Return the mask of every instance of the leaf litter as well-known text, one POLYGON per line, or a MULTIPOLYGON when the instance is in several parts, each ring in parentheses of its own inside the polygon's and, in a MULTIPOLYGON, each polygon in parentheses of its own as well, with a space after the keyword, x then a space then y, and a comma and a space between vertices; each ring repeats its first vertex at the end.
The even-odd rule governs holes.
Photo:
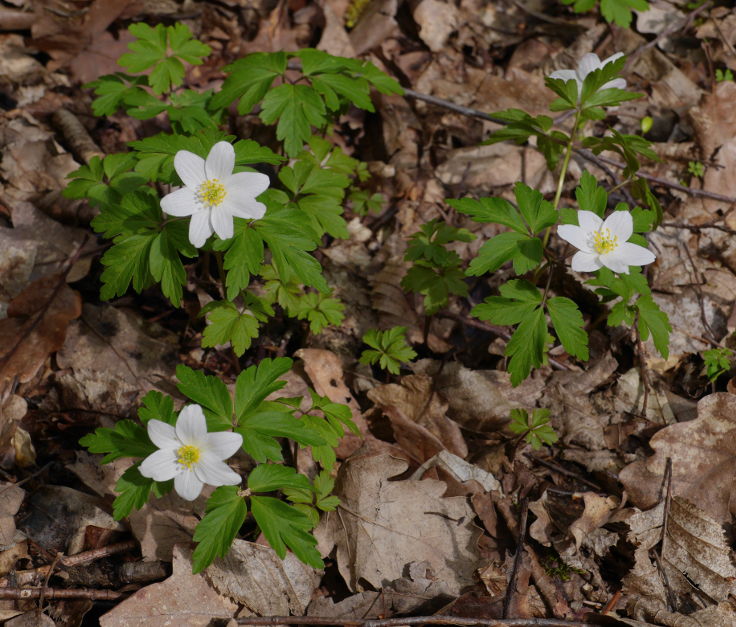
MULTIPOLYGON (((551 194, 556 182, 535 150, 507 144, 479 145, 495 124, 420 101, 385 95, 377 98, 380 132, 362 128, 373 121, 345 116, 361 140, 349 148, 367 161, 391 207, 384 215, 354 218, 346 241, 335 241, 322 260, 341 292, 361 309, 333 340, 311 335, 298 347, 304 373, 289 383, 301 395, 310 383, 320 394, 349 405, 364 437, 346 436, 338 450, 337 492, 343 505, 323 516, 318 537, 328 566, 323 574, 289 556, 283 562, 257 537, 236 541, 232 553, 201 575, 192 575, 188 544, 203 503, 186 509, 167 499, 155 501, 123 523, 111 519, 110 501, 126 463, 102 467, 75 443, 89 429, 133 414, 144 389, 174 393, 173 367, 181 358, 226 376, 234 374, 227 352, 192 349, 192 321, 179 319, 153 294, 101 305, 94 282, 99 273, 94 240, 78 207, 69 212, 60 196, 65 176, 78 165, 69 140, 55 131, 49 114, 64 105, 109 153, 138 137, 139 123, 120 119, 108 128, 95 127, 82 83, 114 69, 110 61, 126 48, 125 29, 130 20, 184 20, 222 56, 312 44, 337 54, 360 55, 401 72, 412 90, 487 112, 514 106, 542 114, 550 101, 542 77, 589 52, 631 54, 629 74, 647 101, 625 103, 614 114, 621 132, 637 133, 642 115, 653 116, 652 140, 663 161, 645 166, 653 176, 733 197, 733 80, 714 82, 709 65, 736 70, 734 15, 725 7, 711 7, 691 26, 685 13, 657 1, 637 18, 634 30, 611 27, 558 8, 545 18, 521 3, 419 1, 406 10, 394 1, 374 2, 353 28, 345 28, 346 3, 335 0, 277 9, 234 2, 76 3, 84 9, 19 0, 12 3, 35 18, 29 31, 0 34, 0 274, 0 570, 3 578, 49 566, 58 552, 81 555, 100 550, 83 583, 94 594, 112 591, 102 572, 125 564, 118 554, 103 554, 121 538, 135 538, 139 552, 124 552, 126 563, 173 566, 171 577, 155 584, 142 577, 100 621, 102 625, 208 624, 214 618, 292 614, 348 619, 441 612, 474 618, 499 619, 506 598, 519 617, 580 619, 588 612, 617 625, 734 626, 733 437, 736 403, 724 379, 712 386, 702 374, 702 350, 731 342, 735 286, 734 212, 720 200, 691 198, 680 190, 654 183, 666 210, 665 225, 651 238, 659 258, 652 277, 656 300, 670 315, 674 330, 669 360, 658 359, 648 344, 638 356, 631 338, 596 332, 590 365, 580 373, 562 358, 513 389, 499 359, 503 343, 489 331, 462 324, 470 318, 460 306, 427 324, 418 301, 401 291, 407 237, 430 218, 451 218, 442 199, 474 193, 510 196, 509 184, 521 179, 551 194), (398 325, 408 326, 410 341, 420 344, 426 331, 429 351, 401 377, 381 382, 357 361, 364 331, 398 325), (559 443, 535 452, 507 427, 511 409, 548 408, 559 443), (521 503, 529 503, 529 520, 519 543, 521 503), (688 172, 688 161, 703 162, 702 178, 688 172)), ((29 601, 0 600, 6 624, 80 624, 93 604, 76 612, 53 598, 49 615, 26 612, 29 601)), ((57 567, 48 577, 49 590, 63 590, 72 575, 57 567)), ((198 87, 220 79, 200 67, 190 78, 198 87)), ((288 339, 258 349, 285 352, 288 339)), ((457 251, 466 259, 481 240, 457 251)))

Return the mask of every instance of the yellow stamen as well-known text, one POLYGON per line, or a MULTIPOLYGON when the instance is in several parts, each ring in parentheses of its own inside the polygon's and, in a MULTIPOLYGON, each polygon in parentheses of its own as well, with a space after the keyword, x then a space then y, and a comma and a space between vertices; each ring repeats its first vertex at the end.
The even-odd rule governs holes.
POLYGON ((221 204, 225 198, 227 194, 225 187, 216 177, 205 181, 198 186, 196 193, 196 198, 202 203, 211 206, 217 206, 221 204))
POLYGON ((593 249, 599 254, 603 254, 610 253, 618 247, 618 237, 612 235, 609 229, 605 228, 595 232, 593 235, 593 249))
POLYGON ((191 445, 183 445, 176 451, 177 457, 177 462, 181 465, 190 468, 200 460, 201 452, 198 447, 191 445))

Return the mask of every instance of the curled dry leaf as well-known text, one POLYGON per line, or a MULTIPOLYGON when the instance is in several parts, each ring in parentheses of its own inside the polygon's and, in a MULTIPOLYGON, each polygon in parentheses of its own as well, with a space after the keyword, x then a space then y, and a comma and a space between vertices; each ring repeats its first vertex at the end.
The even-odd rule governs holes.
POLYGON ((226 556, 218 559, 206 569, 205 574, 217 592, 246 607, 245 615, 273 616, 294 614, 298 616, 304 615, 314 590, 319 586, 320 572, 302 562, 290 551, 283 560, 278 557, 273 549, 269 547, 236 539, 226 556))
POLYGON ((708 603, 725 601, 736 592, 736 568, 732 560, 732 553, 721 524, 696 506, 684 499, 676 496, 671 501, 663 547, 657 547, 661 537, 664 514, 664 502, 645 512, 637 511, 625 518, 630 529, 628 540, 637 546, 634 567, 624 579, 624 590, 627 594, 646 600, 645 607, 658 606, 664 610, 668 607, 667 586, 679 603, 676 611, 683 611, 702 606, 705 599, 708 603), (650 555, 650 549, 661 550, 661 563, 667 578, 667 584, 662 581, 662 576, 650 555))
POLYGON ((423 463, 441 451, 446 450, 462 458, 466 457, 468 453, 467 446, 458 425, 446 416, 447 405, 434 389, 432 379, 426 375, 410 375, 402 378, 400 385, 390 384, 378 386, 368 392, 368 396, 390 419, 397 443, 416 461, 423 463))
POLYGON ((335 491, 342 503, 336 511, 326 514, 316 532, 323 554, 329 553, 333 545, 337 545, 337 559, 340 573, 353 591, 362 579, 378 589, 387 581, 401 578, 408 563, 427 561, 437 580, 446 582, 448 594, 457 595, 464 586, 472 584, 478 559, 476 542, 480 531, 473 524, 474 513, 465 497, 441 498, 447 488, 444 482, 432 480, 414 481, 388 481, 392 477, 404 472, 409 464, 385 454, 373 455, 358 454, 346 461, 338 473, 335 491))
POLYGON ((648 459, 630 464, 621 471, 619 477, 633 503, 643 509, 652 507, 658 500, 667 458, 672 458, 672 493, 688 500, 700 508, 709 516, 722 523, 730 522, 736 503, 734 499, 734 475, 736 471, 736 394, 718 393, 706 397, 697 404, 698 417, 694 420, 665 427, 652 437, 648 445, 656 452, 648 459))
POLYGON ((55 274, 34 281, 15 298, 11 302, 8 309, 8 318, 0 321, 0 397, 4 397, 6 392, 14 382, 27 383, 36 373, 50 354, 62 348, 69 322, 81 314, 81 299, 78 293, 67 286, 63 274, 55 274))
POLYGON ((180 625, 188 627, 204 627, 219 619, 225 622, 233 617, 237 609, 237 605, 218 593, 207 581, 204 574, 192 575, 191 550, 179 545, 174 550, 172 575, 164 581, 150 585, 139 590, 100 618, 100 627, 163 627, 171 625, 180 625))

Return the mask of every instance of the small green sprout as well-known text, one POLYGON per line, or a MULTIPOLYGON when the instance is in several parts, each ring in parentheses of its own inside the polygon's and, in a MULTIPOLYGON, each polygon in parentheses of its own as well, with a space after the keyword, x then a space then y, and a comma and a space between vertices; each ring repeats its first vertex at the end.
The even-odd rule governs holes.
POLYGON ((534 450, 538 450, 545 444, 551 445, 558 441, 558 437, 550 424, 550 410, 545 408, 534 408, 530 416, 526 410, 520 409, 512 409, 510 415, 511 421, 508 428, 514 433, 522 436, 528 444, 530 444, 534 450))
POLYGON ((722 375, 728 372, 732 366, 732 360, 734 356, 734 351, 728 348, 719 347, 719 348, 710 349, 703 352, 702 355, 704 362, 704 371, 710 382, 713 383, 722 375))
POLYGON ((703 163, 698 161, 688 161, 688 172, 692 175, 700 178, 704 175, 705 167, 703 163))
POLYGON ((373 348, 363 351, 359 360, 362 363, 372 365, 378 363, 379 367, 395 375, 399 374, 401 364, 412 360, 418 355, 408 344, 405 337, 406 327, 399 326, 383 331, 372 329, 365 333, 362 339, 364 343, 373 348))
POLYGON ((719 68, 715 70, 715 77, 717 82, 732 81, 734 80, 734 76, 732 72, 729 68, 722 70, 719 68))

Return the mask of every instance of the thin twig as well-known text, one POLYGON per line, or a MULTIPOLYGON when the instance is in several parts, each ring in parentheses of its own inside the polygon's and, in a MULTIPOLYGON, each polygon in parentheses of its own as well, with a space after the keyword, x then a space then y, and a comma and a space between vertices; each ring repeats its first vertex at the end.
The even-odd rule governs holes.
POLYGON ((289 625, 309 625, 359 627, 392 627, 404 625, 420 625, 424 624, 443 625, 455 625, 465 627, 481 626, 486 627, 589 627, 589 624, 578 621, 571 622, 558 619, 543 619, 539 618, 525 619, 483 619, 465 618, 450 616, 425 616, 374 620, 368 619, 363 620, 315 617, 311 616, 296 617, 292 616, 272 616, 268 617, 245 617, 236 619, 238 625, 253 625, 268 626, 284 624, 289 625))
POLYGON ((667 599, 671 610, 677 611, 677 599, 669 583, 669 579, 664 567, 663 563, 665 559, 664 551, 666 542, 669 513, 671 502, 672 466, 672 460, 668 457, 666 463, 665 472, 660 490, 659 500, 662 501, 662 491, 665 491, 665 497, 663 511, 663 516, 662 531, 657 549, 654 552, 655 561, 661 574, 666 592, 667 599))
MULTIPOLYGON (((404 89, 404 95, 454 111, 466 116, 478 118, 505 126, 507 122, 479 110, 459 105, 438 97, 420 93, 410 89, 404 89)), ((675 182, 638 171, 637 176, 651 182, 695 196, 707 198, 730 204, 736 204, 736 198, 717 193, 685 186, 675 182)), ((603 163, 623 170, 627 165, 616 160, 594 154, 589 150, 575 147, 574 152, 586 160, 599 166, 603 163)))
POLYGON ((25 599, 33 599, 44 598, 48 600, 59 599, 86 599, 98 601, 100 600, 115 601, 128 594, 127 593, 110 590, 82 589, 24 588, 0 588, 0 599, 12 599, 16 600, 25 599))
POLYGON ((522 559, 525 549, 525 545, 524 541, 526 533, 528 512, 528 498, 522 498, 521 509, 517 534, 517 544, 511 573, 508 583, 503 605, 503 618, 508 618, 512 608, 517 586, 522 559))

